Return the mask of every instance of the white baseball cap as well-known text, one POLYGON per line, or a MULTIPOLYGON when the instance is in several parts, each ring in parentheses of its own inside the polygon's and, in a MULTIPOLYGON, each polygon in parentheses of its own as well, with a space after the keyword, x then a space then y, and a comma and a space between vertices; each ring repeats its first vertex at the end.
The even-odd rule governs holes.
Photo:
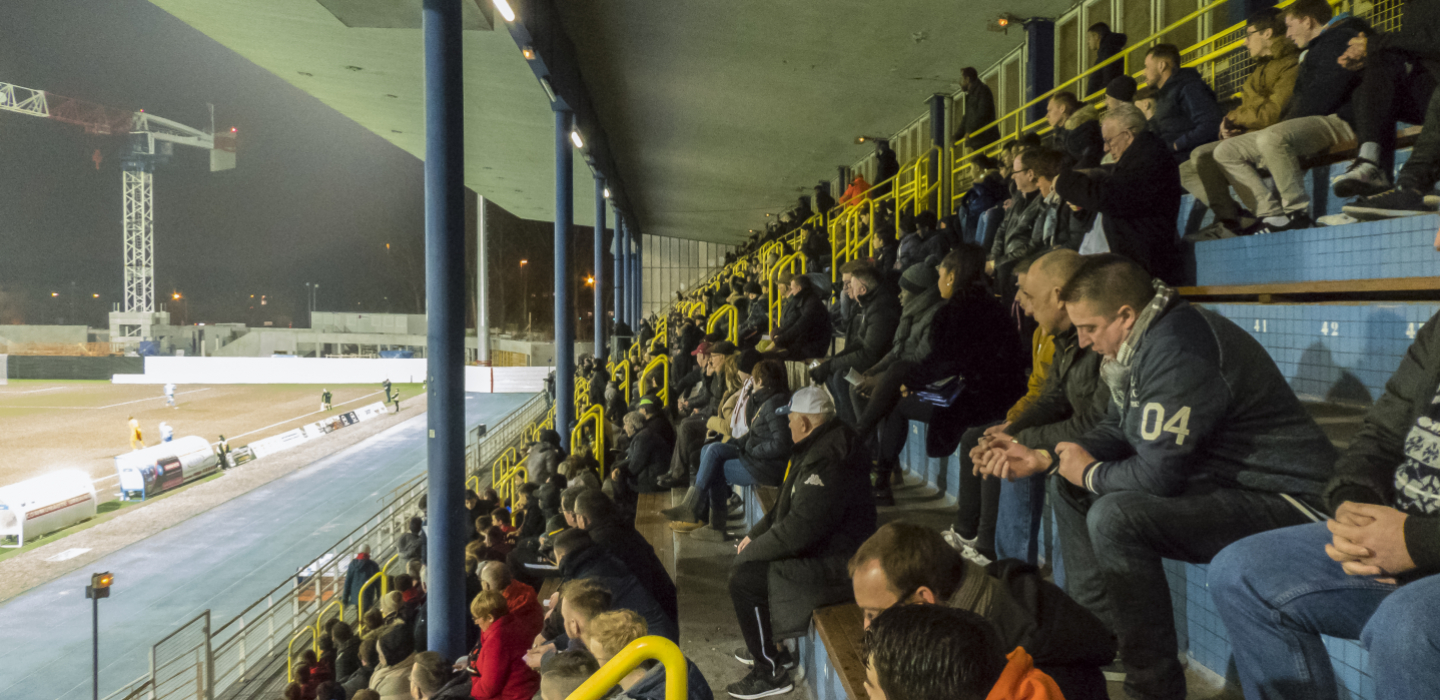
POLYGON ((777 409, 777 414, 783 415, 795 412, 806 414, 832 414, 836 412, 833 402, 829 394, 824 388, 816 386, 808 386, 800 389, 794 393, 790 402, 787 406, 777 409))

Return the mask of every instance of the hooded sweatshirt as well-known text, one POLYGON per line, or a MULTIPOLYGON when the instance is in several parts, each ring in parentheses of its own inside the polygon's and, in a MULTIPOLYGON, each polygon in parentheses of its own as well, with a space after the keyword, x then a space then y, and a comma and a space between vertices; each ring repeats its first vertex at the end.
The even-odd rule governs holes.
POLYGON ((1006 667, 985 700, 1064 700, 1064 696, 1052 678, 1034 667, 1030 655, 1021 647, 1017 647, 1007 656, 1008 662, 1006 667))

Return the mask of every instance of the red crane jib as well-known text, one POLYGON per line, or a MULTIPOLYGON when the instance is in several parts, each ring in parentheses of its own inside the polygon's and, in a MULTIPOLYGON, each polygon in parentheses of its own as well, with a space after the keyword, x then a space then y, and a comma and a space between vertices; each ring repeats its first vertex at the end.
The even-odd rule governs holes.
POLYGON ((133 122, 133 112, 122 110, 59 95, 46 91, 45 96, 50 118, 80 126, 90 133, 106 135, 129 133, 133 122))

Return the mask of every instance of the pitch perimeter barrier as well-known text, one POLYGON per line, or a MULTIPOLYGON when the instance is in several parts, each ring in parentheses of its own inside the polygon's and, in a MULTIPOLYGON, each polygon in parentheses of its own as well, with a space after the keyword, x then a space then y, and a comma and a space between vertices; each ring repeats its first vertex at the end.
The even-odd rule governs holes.
MULTIPOLYGON (((123 373, 136 369, 135 362, 142 358, 24 358, 50 360, 131 360, 120 371, 94 377, 112 380, 116 384, 314 384, 318 385, 379 384, 386 380, 396 383, 419 383, 426 380, 427 359, 401 359, 309 358, 275 356, 255 358, 209 357, 144 357, 143 374, 123 373)), ((542 391, 544 379, 554 369, 547 367, 497 367, 465 366, 465 391, 472 393, 529 393, 542 391)), ((12 357, 10 365, 17 365, 12 357)))
MULTIPOLYGON (((419 500, 427 491, 427 474, 421 473, 380 500, 379 511, 227 622, 212 630, 208 610, 159 641, 152 649, 151 670, 107 696, 105 700, 211 700, 222 695, 233 697, 252 681, 264 683, 287 671, 289 642, 303 630, 314 631, 314 626, 333 601, 341 600, 346 570, 361 546, 369 544, 373 561, 386 561, 396 557, 396 540, 406 529, 409 518, 419 513, 419 500)), ((544 394, 538 394, 472 444, 467 444, 466 466, 490 464, 500 453, 522 438, 529 423, 543 419, 547 408, 544 394)), ((342 618, 356 624, 358 612, 354 606, 343 606, 342 618)))

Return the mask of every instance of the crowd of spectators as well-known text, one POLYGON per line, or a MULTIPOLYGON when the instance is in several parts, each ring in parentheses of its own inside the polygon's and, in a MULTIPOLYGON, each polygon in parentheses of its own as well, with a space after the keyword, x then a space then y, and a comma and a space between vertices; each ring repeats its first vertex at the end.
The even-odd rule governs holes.
MULTIPOLYGON (((1085 83, 1088 98, 1104 93, 1104 111, 1067 91, 1047 102, 1048 136, 1023 135, 975 162, 977 176, 952 217, 879 206, 862 210, 875 237, 865 254, 836 267, 825 217, 890 192, 900 167, 888 143, 878 143, 878 186, 857 175, 837 202, 823 185, 737 252, 758 258, 710 286, 678 293, 678 311, 641 321, 625 354, 581 357, 577 373, 606 418, 566 451, 554 430, 527 446, 530 481, 506 504, 491 490, 465 497, 475 533, 465 555, 473 653, 452 662, 424 649, 426 533, 417 516, 395 544, 406 563, 387 594, 362 586, 380 570, 363 547, 349 566, 343 600, 367 610, 356 625, 331 621, 314 650, 300 654, 287 698, 477 698, 564 698, 635 639, 652 634, 679 641, 677 587, 634 524, 640 494, 686 490, 663 514, 672 530, 709 543, 734 542, 728 587, 748 674, 725 691, 748 700, 792 691, 797 654, 788 641, 804 635, 816 608, 854 600, 863 611, 866 690, 872 698, 1105 698, 1107 676, 1139 699, 1184 699, 1185 676, 1163 559, 1212 564, 1210 582, 1247 697, 1335 698, 1335 682, 1321 634, 1364 640, 1381 697, 1423 697, 1435 687, 1440 547, 1440 435, 1433 422, 1440 375, 1440 323, 1427 323, 1357 436, 1338 452, 1255 339, 1229 320, 1180 298, 1180 198, 1187 190, 1216 214, 1203 238, 1268 233, 1315 226, 1303 178, 1308 159, 1358 142, 1358 155, 1332 184, 1338 197, 1359 197, 1347 212, 1380 216, 1425 211, 1424 196, 1440 176, 1440 99, 1434 96, 1440 16, 1428 3, 1405 3, 1402 31, 1387 35, 1319 0, 1299 0, 1247 18, 1245 47, 1253 66, 1238 101, 1222 101, 1170 43, 1144 51, 1143 89, 1123 71, 1125 36, 1096 23, 1086 37, 1102 68, 1085 83), (961 482, 952 525, 944 531, 881 519, 879 508, 893 505, 911 420, 928 424, 923 451, 934 459, 959 453, 961 482), (1412 155, 1392 185, 1396 121, 1427 123, 1412 155), (743 527, 741 488, 774 488, 774 503, 752 527, 743 527), (1041 557, 1041 521, 1051 506, 1059 540, 1041 557), (546 577, 563 582, 549 601, 535 598, 546 577), (771 278, 783 255, 805 261, 771 278), (672 372, 638 372, 660 358, 672 372)), ((994 95, 970 67, 961 72, 964 110, 956 140, 975 150, 998 141, 994 95)), ((625 697, 661 700, 665 669, 649 663, 618 682, 625 697)), ((689 698, 709 700, 712 690, 691 662, 689 698)))

